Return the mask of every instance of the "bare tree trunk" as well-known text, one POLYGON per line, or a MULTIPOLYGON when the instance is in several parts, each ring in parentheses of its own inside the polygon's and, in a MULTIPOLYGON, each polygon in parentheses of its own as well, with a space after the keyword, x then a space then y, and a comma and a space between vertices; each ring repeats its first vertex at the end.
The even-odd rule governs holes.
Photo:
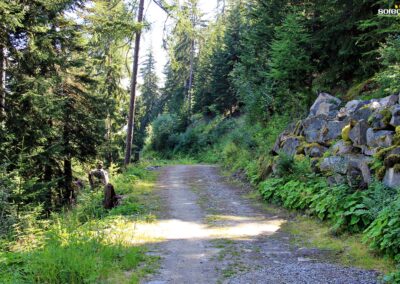
POLYGON ((189 120, 191 116, 192 98, 192 88, 193 84, 194 62, 195 42, 193 38, 191 41, 190 60, 190 70, 188 88, 188 118, 189 120))
POLYGON ((0 121, 2 124, 4 120, 6 115, 5 107, 6 93, 6 49, 4 46, 0 46, 0 121))
MULTIPOLYGON (((133 63, 133 71, 131 80, 130 99, 130 104, 128 120, 128 125, 126 141, 126 151, 124 164, 127 165, 131 162, 131 151, 133 139, 134 120, 135 106, 136 87, 137 81, 138 66, 139 52, 140 44, 141 30, 136 31, 135 45, 133 63)), ((144 0, 140 0, 139 6, 138 17, 138 23, 140 24, 143 20, 144 0)))

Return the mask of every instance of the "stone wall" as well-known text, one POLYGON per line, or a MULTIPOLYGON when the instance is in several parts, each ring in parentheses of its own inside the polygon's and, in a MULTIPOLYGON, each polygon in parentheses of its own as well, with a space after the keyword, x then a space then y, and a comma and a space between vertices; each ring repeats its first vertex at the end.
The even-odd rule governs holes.
POLYGON ((399 95, 391 95, 384 98, 365 101, 357 100, 350 101, 344 105, 341 100, 322 92, 312 106, 308 117, 289 126, 278 138, 272 151, 275 156, 281 151, 291 155, 304 155, 311 158, 314 170, 322 173, 327 176, 330 184, 347 182, 351 187, 360 188, 367 187, 374 177, 382 181, 389 187, 400 187, 400 126, 400 112, 399 95))

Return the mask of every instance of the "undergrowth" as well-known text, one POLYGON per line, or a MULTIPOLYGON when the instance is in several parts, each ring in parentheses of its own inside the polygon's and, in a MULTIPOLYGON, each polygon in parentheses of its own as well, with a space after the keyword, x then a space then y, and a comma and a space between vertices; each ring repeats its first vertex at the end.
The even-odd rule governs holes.
POLYGON ((15 231, 14 239, 1 239, 0 260, 0 283, 138 283, 144 275, 154 270, 157 263, 157 258, 146 255, 146 245, 139 244, 150 240, 136 240, 134 234, 134 223, 139 222, 147 222, 155 219, 158 203, 152 191, 156 177, 155 172, 145 170, 146 164, 131 166, 123 173, 115 176, 112 180, 118 194, 123 195, 123 200, 121 205, 111 210, 105 210, 102 206, 103 194, 101 188, 97 191, 90 191, 87 187, 79 196, 76 207, 63 213, 53 214, 49 220, 35 222, 31 227, 15 231))
MULTIPOLYGON (((393 259, 398 264, 400 260, 400 244, 398 240, 400 233, 400 192, 386 187, 381 182, 374 182, 365 190, 354 190, 344 184, 333 186, 327 184, 326 178, 312 173, 310 169, 309 160, 305 158, 301 161, 293 160, 292 170, 270 178, 259 184, 259 190, 265 200, 292 210, 298 210, 315 217, 330 224, 330 234, 334 236, 340 236, 344 234, 360 234, 362 242, 369 245, 372 250, 381 255, 393 259)), ((387 282, 396 283, 400 282, 400 275, 397 271, 384 277, 387 282)), ((285 161, 286 157, 280 157, 285 161)))

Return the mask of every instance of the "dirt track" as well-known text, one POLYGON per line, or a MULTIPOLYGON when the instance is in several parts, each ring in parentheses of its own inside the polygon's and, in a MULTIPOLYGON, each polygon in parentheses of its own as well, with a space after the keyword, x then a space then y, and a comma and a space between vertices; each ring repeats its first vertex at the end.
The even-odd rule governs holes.
POLYGON ((162 260, 160 272, 146 281, 150 284, 173 283, 320 283, 377 283, 377 272, 344 267, 325 262, 325 252, 314 249, 297 248, 290 244, 290 236, 280 231, 280 227, 285 221, 281 216, 275 216, 243 197, 246 189, 226 182, 220 175, 217 167, 205 165, 179 165, 162 168, 158 184, 160 194, 165 211, 161 219, 152 226, 151 235, 161 240, 153 249, 153 253, 161 256, 162 260))

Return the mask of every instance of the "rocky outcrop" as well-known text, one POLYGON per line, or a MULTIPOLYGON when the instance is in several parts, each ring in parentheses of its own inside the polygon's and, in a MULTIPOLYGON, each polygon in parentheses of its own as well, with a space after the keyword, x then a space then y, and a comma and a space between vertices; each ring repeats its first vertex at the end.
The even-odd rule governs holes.
POLYGON ((366 101, 354 100, 347 102, 344 106, 341 100, 327 93, 321 93, 311 107, 308 117, 292 125, 280 135, 271 152, 276 155, 281 151, 291 155, 304 155, 312 158, 312 168, 317 171, 327 176, 329 184, 346 183, 351 187, 357 189, 366 188, 374 178, 382 180, 389 187, 400 187, 400 144, 400 123, 400 112, 399 95, 392 95, 379 99, 374 99, 366 101), (376 166, 382 164, 382 167, 376 166))

